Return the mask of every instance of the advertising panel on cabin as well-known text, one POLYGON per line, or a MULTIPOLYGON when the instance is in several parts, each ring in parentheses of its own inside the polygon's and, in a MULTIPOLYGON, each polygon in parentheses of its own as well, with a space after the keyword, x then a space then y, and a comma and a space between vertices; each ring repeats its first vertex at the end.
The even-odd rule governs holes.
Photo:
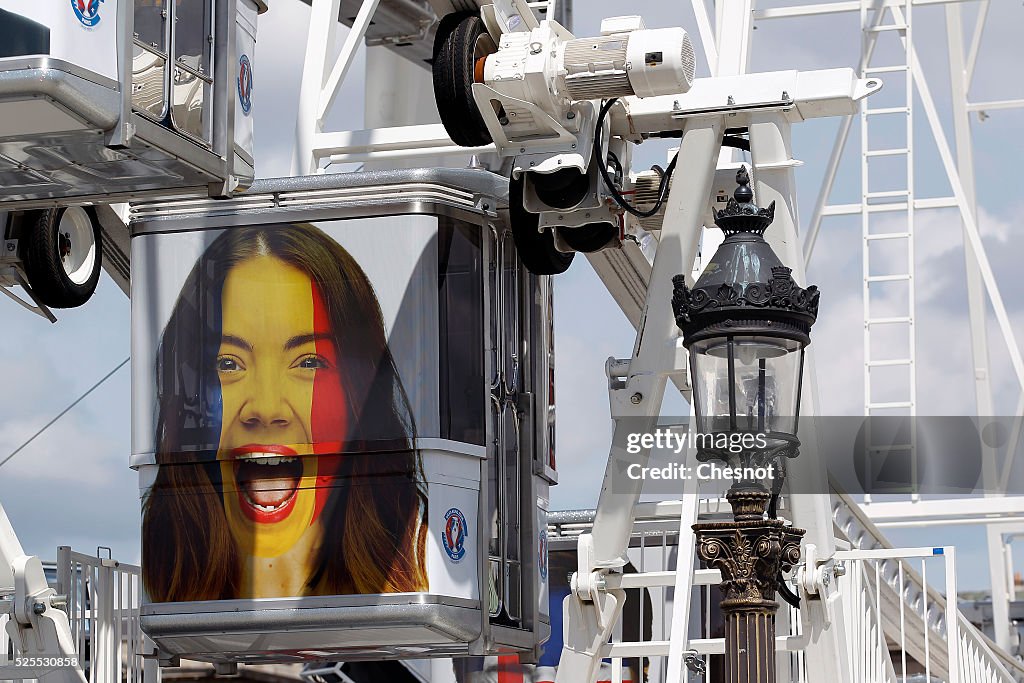
POLYGON ((485 434, 481 233, 477 227, 433 216, 401 216, 349 221, 275 224, 138 235, 133 238, 133 466, 140 469, 144 584, 148 603, 399 593, 423 593, 479 600, 478 503, 485 434), (457 332, 440 334, 448 319, 461 321, 457 332))

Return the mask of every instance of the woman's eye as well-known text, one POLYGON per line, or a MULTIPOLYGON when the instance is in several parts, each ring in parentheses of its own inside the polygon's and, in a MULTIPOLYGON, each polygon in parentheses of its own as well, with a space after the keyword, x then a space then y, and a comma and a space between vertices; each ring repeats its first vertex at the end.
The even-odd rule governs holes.
POLYGON ((217 370, 220 372, 234 372, 242 369, 240 364, 235 358, 221 356, 217 360, 217 370))
POLYGON ((326 361, 322 358, 318 356, 305 356, 298 362, 297 367, 305 369, 326 369, 328 366, 326 361))

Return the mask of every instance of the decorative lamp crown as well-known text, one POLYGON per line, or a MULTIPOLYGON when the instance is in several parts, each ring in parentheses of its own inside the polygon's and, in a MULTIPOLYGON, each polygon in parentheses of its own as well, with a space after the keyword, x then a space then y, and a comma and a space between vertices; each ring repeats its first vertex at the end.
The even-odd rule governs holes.
POLYGON ((774 220, 775 206, 774 200, 767 208, 761 208, 753 203, 753 192, 749 185, 750 180, 746 167, 742 165, 736 174, 737 187, 732 198, 728 202, 726 208, 720 211, 715 211, 715 224, 727 235, 738 233, 750 233, 761 235, 774 220))
POLYGON ((816 286, 801 288, 791 276, 791 269, 785 266, 762 236, 774 218, 774 200, 766 210, 755 205, 746 167, 741 167, 736 176, 738 186, 726 208, 716 213, 716 225, 725 232, 726 237, 692 288, 687 286, 684 275, 674 276, 673 311, 687 347, 697 340, 728 334, 765 334, 784 337, 808 344, 810 328, 816 320, 819 292, 816 286))

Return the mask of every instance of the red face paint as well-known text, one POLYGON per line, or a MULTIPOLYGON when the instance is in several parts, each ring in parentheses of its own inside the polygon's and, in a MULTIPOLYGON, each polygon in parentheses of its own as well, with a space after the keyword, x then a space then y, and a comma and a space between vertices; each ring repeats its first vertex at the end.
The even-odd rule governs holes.
POLYGON ((316 353, 326 361, 327 368, 317 370, 314 380, 311 413, 311 433, 313 452, 317 458, 316 501, 311 524, 315 523, 325 506, 332 491, 340 464, 340 453, 347 434, 348 420, 348 405, 341 379, 338 350, 334 342, 335 337, 327 307, 315 282, 311 284, 314 315, 314 334, 327 337, 315 341, 316 353))

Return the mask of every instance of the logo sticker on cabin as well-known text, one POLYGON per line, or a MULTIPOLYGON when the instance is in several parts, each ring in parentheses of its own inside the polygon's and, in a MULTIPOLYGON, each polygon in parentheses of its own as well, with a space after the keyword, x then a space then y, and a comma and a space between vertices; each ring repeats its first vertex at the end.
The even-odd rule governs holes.
POLYGON ((239 61, 239 71, 237 81, 237 85, 239 100, 242 108, 243 114, 247 116, 250 114, 252 103, 251 97, 253 88, 253 80, 251 63, 247 55, 243 54, 239 61))
POLYGON ((442 543, 447 554, 452 561, 457 563, 462 560, 466 552, 465 543, 468 532, 468 526, 465 516, 458 508, 450 508, 445 515, 445 523, 442 535, 442 543))
POLYGON ((99 13, 100 6, 105 0, 71 0, 71 6, 81 24, 87 28, 91 28, 97 26, 101 20, 99 13))

